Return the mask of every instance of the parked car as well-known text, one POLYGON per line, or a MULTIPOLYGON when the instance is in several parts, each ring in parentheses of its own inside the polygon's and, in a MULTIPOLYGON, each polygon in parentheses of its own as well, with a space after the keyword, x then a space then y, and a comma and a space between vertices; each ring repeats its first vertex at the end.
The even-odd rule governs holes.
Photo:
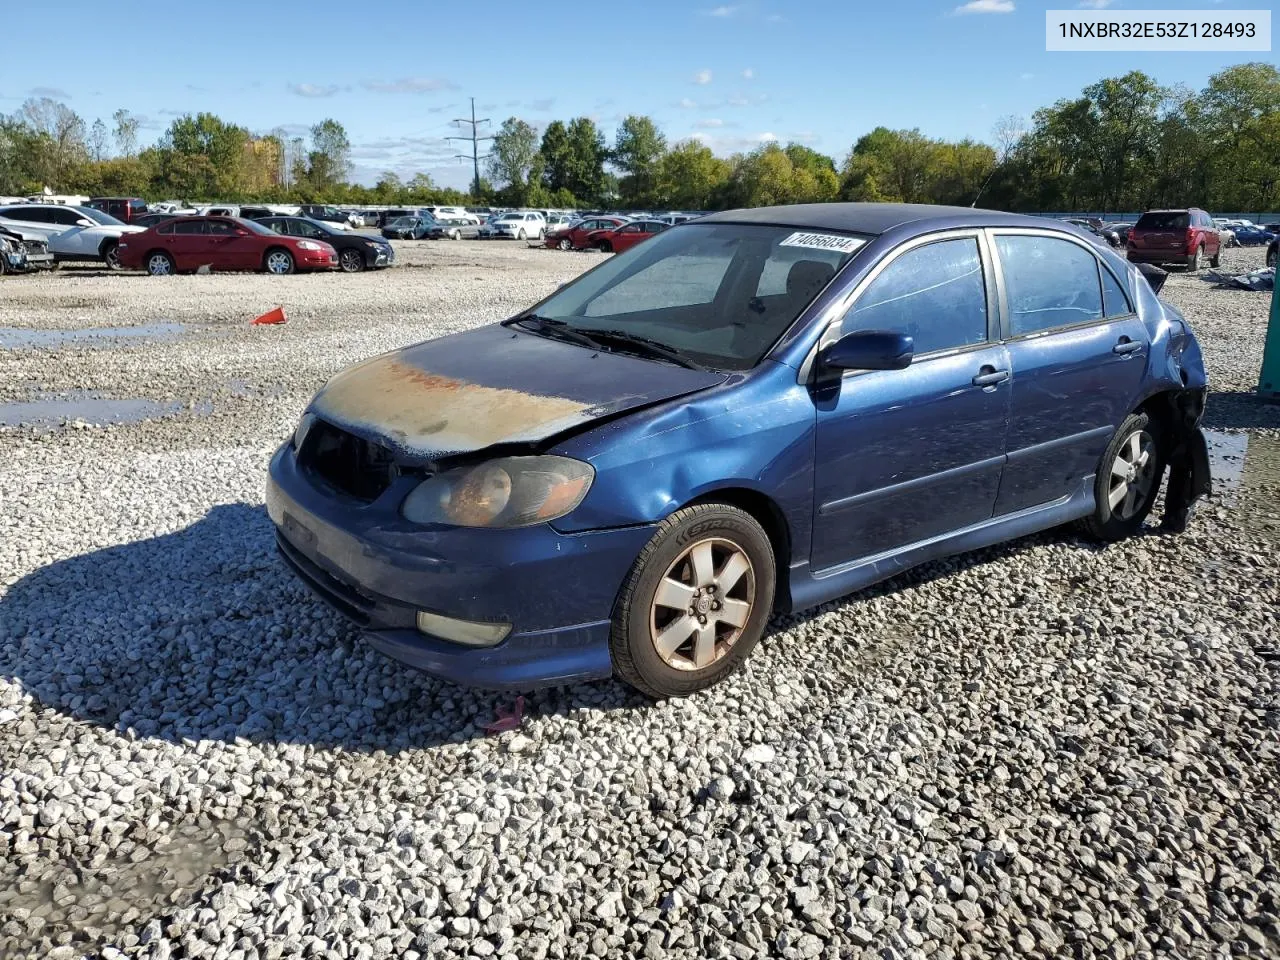
POLYGON ((520 689, 616 675, 654 697, 682 696, 720 681, 745 661, 772 615, 825 603, 917 564, 1076 521, 1100 541, 1116 541, 1141 530, 1169 470, 1164 523, 1176 531, 1210 483, 1207 446, 1198 424, 1208 390, 1199 344, 1180 313, 1154 296, 1134 265, 1071 229, 1039 218, 962 208, 876 204, 823 204, 729 211, 678 227, 596 267, 509 320, 403 348, 342 371, 323 387, 271 461, 265 501, 284 560, 322 598, 361 626, 376 650, 456 682, 520 689))
POLYGON ((315 220, 330 223, 339 229, 347 229, 349 224, 347 215, 336 207, 331 205, 311 204, 302 204, 299 210, 299 215, 315 220))
POLYGON ((416 210, 410 209, 391 209, 378 212, 376 219, 376 227, 383 228, 393 221, 405 217, 414 216, 418 215, 416 210))
POLYGON ((137 218, 148 212, 148 206, 142 198, 114 197, 97 197, 90 199, 86 205, 114 217, 122 222, 132 224, 136 223, 137 218))
POLYGON ((433 240, 446 239, 458 240, 479 238, 481 227, 476 223, 469 221, 445 220, 428 221, 427 229, 424 234, 424 238, 433 240))
POLYGON ((44 237, 57 262, 70 261, 98 261, 113 269, 119 269, 117 249, 122 237, 131 233, 141 232, 142 228, 126 224, 94 208, 53 204, 28 204, 0 207, 0 225, 44 237))
POLYGON ((212 216, 189 216, 167 221, 138 234, 122 239, 119 246, 120 264, 131 269, 145 269, 149 274, 161 276, 207 268, 214 271, 263 271, 276 274, 287 274, 303 270, 325 270, 338 268, 338 258, 335 248, 325 241, 280 235, 255 221, 239 218, 212 216))
POLYGON ((166 213, 147 213, 137 217, 132 221, 132 225, 145 229, 175 218, 180 214, 166 213))
POLYGON ((1268 244, 1275 237, 1273 233, 1255 225, 1248 226, 1237 226, 1233 228, 1237 242, 1242 246, 1254 246, 1268 244))
POLYGON ((1211 266, 1219 266, 1221 240, 1217 228, 1207 213, 1197 208, 1148 211, 1141 216, 1130 232, 1127 243, 1127 257, 1131 262, 1172 263, 1184 265, 1190 272, 1199 269, 1201 258, 1208 257, 1211 266))
POLYGON ((535 211, 516 211, 502 214, 486 225, 490 228, 489 235, 493 237, 504 237, 522 240, 529 239, 542 239, 545 233, 546 223, 542 214, 535 211))
POLYGON ((626 219, 615 217, 592 217, 574 222, 561 229, 548 230, 544 239, 545 246, 564 250, 577 250, 586 248, 590 245, 587 238, 593 233, 612 230, 628 222, 626 219))
POLYGON ((53 268, 54 256, 49 250, 48 243, 42 236, 10 227, 0 226, 0 274, 11 273, 21 273, 53 268))
POLYGON ((593 232, 586 239, 586 246, 608 253, 617 253, 622 252, 668 229, 670 225, 660 220, 646 219, 629 222, 615 228, 593 232))
POLYGON ((455 221, 479 225, 481 221, 479 217, 460 206, 428 206, 423 210, 432 215, 436 220, 445 221, 455 221))
POLYGON ((346 273, 392 266, 395 261, 395 253, 390 243, 383 239, 334 228, 330 223, 301 217, 273 216, 256 221, 263 226, 283 236, 320 241, 326 243, 337 251, 339 268, 346 273))
POLYGON ((410 215, 397 218, 387 223, 381 230, 382 236, 389 239, 425 239, 431 226, 435 222, 431 218, 414 215, 410 215))
POLYGON ((1102 229, 1114 234, 1119 242, 1118 247, 1124 247, 1127 243, 1128 237, 1134 223, 1126 222, 1112 222, 1103 224, 1102 229))

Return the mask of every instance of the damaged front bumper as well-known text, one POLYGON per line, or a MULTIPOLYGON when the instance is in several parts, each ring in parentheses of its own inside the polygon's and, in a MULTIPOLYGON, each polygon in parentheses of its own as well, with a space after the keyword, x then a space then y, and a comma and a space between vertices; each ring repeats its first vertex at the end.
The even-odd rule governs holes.
POLYGON ((1186 529, 1199 499, 1210 494, 1212 486, 1207 440, 1200 426, 1207 398, 1207 386, 1175 392, 1167 396, 1170 409, 1166 412, 1165 423, 1170 425, 1169 477, 1161 528, 1167 532, 1180 533, 1186 529))

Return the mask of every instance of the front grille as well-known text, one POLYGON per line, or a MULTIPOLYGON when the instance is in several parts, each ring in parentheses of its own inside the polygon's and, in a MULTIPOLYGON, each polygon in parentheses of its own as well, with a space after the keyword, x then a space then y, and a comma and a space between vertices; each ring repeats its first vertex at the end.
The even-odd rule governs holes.
POLYGON ((23 247, 28 255, 42 255, 47 253, 48 247, 46 242, 42 241, 24 241, 23 247))
POLYGON ((356 436, 319 419, 308 435, 303 450, 299 452, 300 466, 335 490, 366 503, 374 501, 387 489, 397 476, 395 461, 391 449, 356 436))

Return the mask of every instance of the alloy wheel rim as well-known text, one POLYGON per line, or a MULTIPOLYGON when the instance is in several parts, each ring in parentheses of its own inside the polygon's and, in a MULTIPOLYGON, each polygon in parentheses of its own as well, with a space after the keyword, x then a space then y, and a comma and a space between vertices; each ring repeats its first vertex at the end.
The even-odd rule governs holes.
POLYGON ((158 255, 152 257, 149 261, 149 272, 154 275, 168 275, 170 272, 170 267, 168 259, 163 256, 158 255))
POLYGON ((698 541, 681 553, 665 572, 659 583, 651 604, 650 623, 651 640, 658 655, 669 667, 684 671, 701 670, 726 657, 741 637, 752 612, 756 590, 754 569, 745 551, 730 539, 712 537, 698 541))
POLYGON ((1156 478, 1155 440, 1145 429, 1134 432, 1123 442, 1112 463, 1109 480, 1108 504, 1113 514, 1124 520, 1129 520, 1143 508, 1152 494, 1156 478))
POLYGON ((268 269, 274 273, 284 273, 288 267, 288 260, 286 255, 278 252, 271 254, 268 258, 268 269))
POLYGON ((348 272, 355 272, 359 265, 358 260, 359 254, 355 251, 349 250, 342 253, 342 265, 344 270, 348 272))

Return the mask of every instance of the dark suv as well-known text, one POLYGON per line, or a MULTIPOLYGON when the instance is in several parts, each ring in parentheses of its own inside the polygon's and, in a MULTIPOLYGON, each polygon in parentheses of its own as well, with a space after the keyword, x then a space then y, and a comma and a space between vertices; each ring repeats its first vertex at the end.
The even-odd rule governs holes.
POLYGON ((87 206, 96 209, 113 217, 125 223, 133 223, 136 218, 149 212, 146 202, 140 198, 112 197, 96 197, 89 200, 87 206))
POLYGON ((1199 208, 1149 211, 1143 214, 1128 234, 1127 255, 1129 261, 1157 264, 1171 263, 1183 265, 1191 272, 1199 269, 1201 257, 1208 257, 1210 266, 1219 266, 1221 239, 1217 228, 1208 214, 1199 208))

